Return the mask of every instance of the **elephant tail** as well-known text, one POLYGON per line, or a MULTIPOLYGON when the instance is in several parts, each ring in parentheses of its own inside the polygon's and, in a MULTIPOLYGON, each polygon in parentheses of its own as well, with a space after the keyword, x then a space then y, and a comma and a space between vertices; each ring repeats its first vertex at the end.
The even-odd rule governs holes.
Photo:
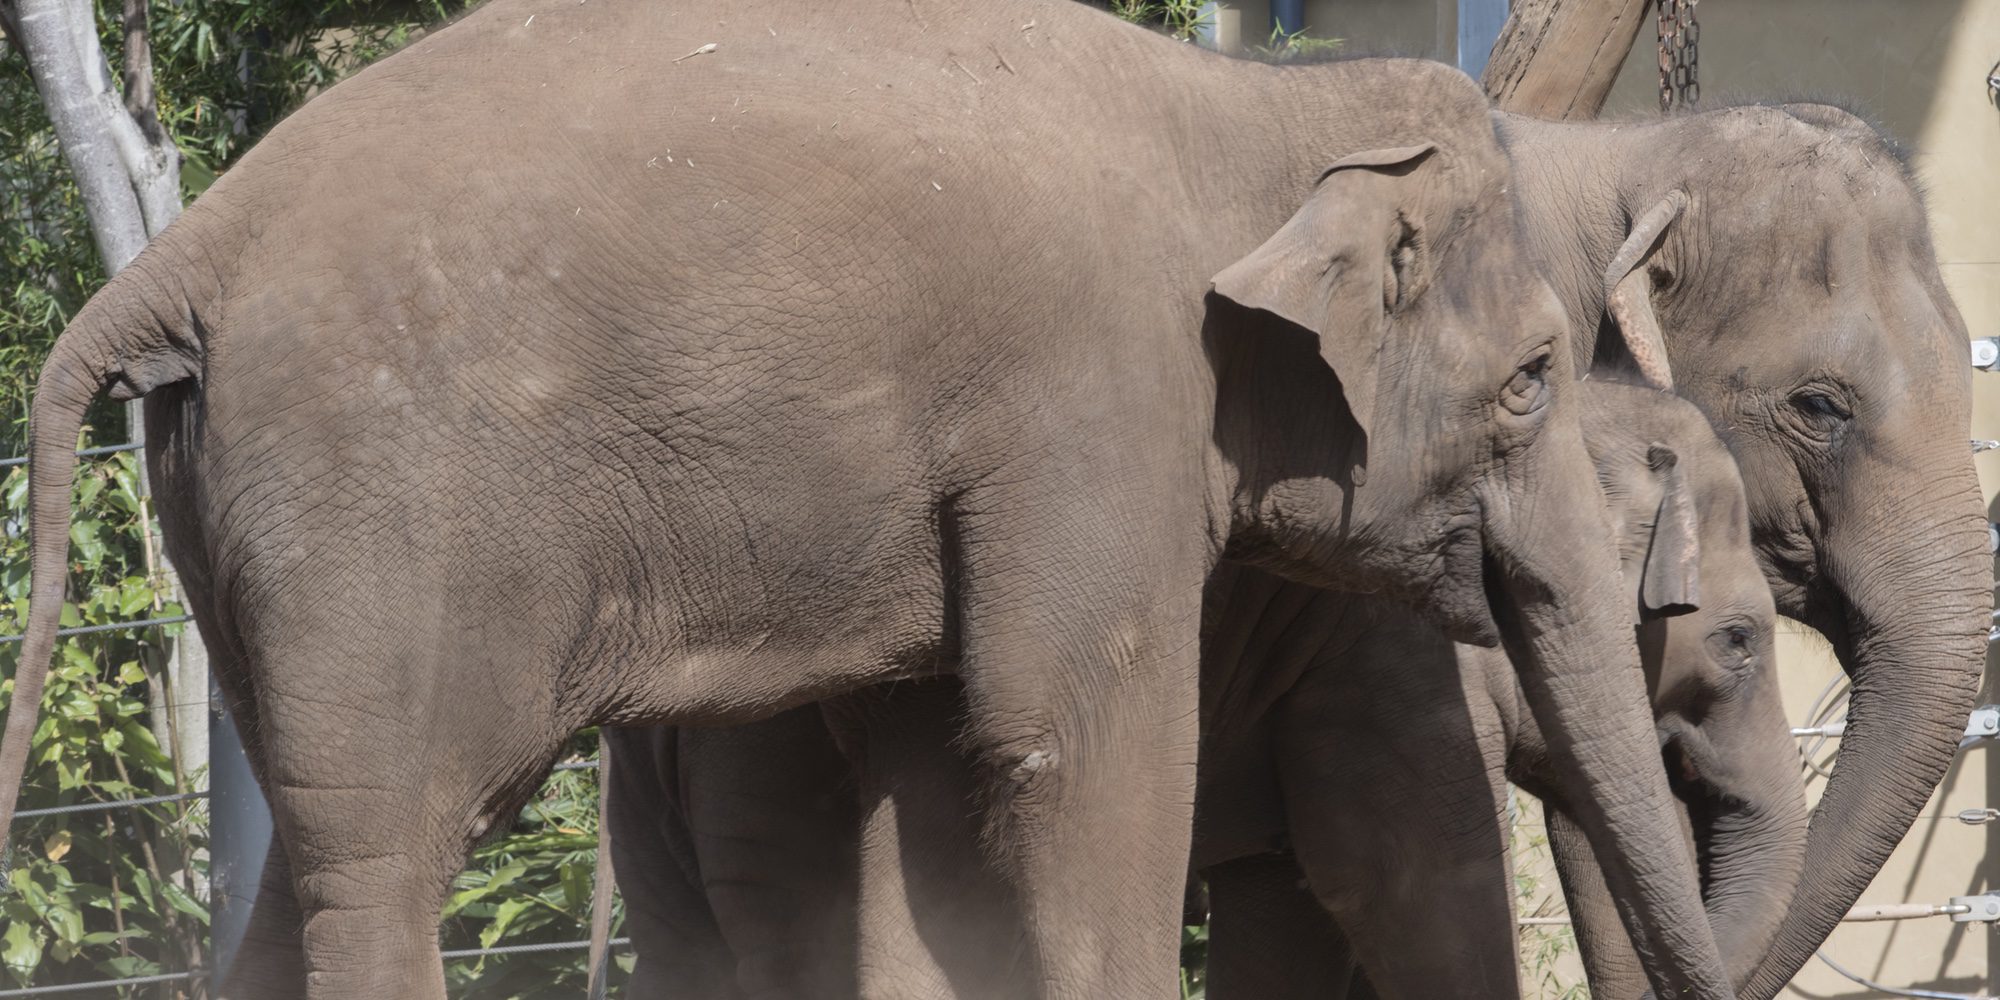
POLYGON ((119 400, 132 400, 167 384, 199 377, 203 358, 198 319, 179 295, 163 308, 160 291, 173 285, 158 278, 162 255, 149 249, 91 298, 58 339, 43 368, 31 406, 29 438, 31 575, 27 621, 4 733, 0 738, 0 852, 5 849, 38 717, 39 705, 55 643, 66 587, 75 446, 87 412, 100 393, 119 400))

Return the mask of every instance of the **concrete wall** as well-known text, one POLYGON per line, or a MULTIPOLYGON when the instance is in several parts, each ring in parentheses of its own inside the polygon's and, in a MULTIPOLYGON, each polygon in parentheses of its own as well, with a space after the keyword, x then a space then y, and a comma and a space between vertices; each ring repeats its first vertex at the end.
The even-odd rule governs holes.
MULTIPOLYGON (((1916 151, 1916 169, 1926 185, 1941 267, 1974 338, 2000 335, 2000 110, 1989 103, 1985 78, 2000 56, 2000 0, 1734 0, 1701 4, 1700 70, 1705 104, 1728 98, 1838 97, 1872 115, 1916 151)), ((2000 769, 1985 746, 1965 752, 1863 903, 1944 902, 1950 897, 1987 891, 2000 865, 2000 824, 1968 827, 1953 818, 1961 810, 2000 805, 2000 769)), ((2000 939, 1985 925, 1931 918, 1897 923, 1847 923, 1829 940, 1824 952, 1851 970, 1888 986, 1972 993, 2000 992, 2000 939)), ((1318 0, 1307 7, 1311 32, 1345 38, 1358 51, 1453 57, 1456 4, 1450 0, 1318 0)), ((1838 671, 1819 639, 1797 628, 1781 641, 1780 653, 1787 703, 1796 720, 1838 671)), ((1656 104, 1653 36, 1644 29, 1609 100, 1607 116, 1650 115, 1656 104)), ((1881 997, 1814 962, 1796 981, 1788 995, 1800 998, 1881 997)), ((2000 438, 2000 374, 1978 374, 1972 438, 2000 438)), ((1990 511, 2000 482, 2000 451, 1977 458, 1990 511)), ((2000 685, 1989 679, 1985 702, 2000 702, 2000 685)))

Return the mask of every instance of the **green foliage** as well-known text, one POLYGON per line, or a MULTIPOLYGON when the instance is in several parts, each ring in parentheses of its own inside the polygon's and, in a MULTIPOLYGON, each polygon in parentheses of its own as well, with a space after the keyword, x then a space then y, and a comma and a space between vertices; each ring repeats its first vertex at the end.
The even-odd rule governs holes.
MULTIPOLYGON (((25 441, 27 403, 36 373, 67 318, 104 281, 80 197, 68 175, 23 59, 0 47, 0 416, 0 448, 8 455, 20 454, 25 441)), ((113 429, 123 425, 114 415, 113 429)))
MULTIPOLYGON (((556 771, 503 837, 475 851, 471 868, 456 879, 445 909, 441 934, 445 950, 487 948, 495 945, 582 941, 588 937, 598 820, 595 771, 556 771)), ((455 996, 480 1000, 525 1000, 548 996, 582 996, 587 982, 586 957, 580 950, 455 959, 447 963, 447 980, 455 996)), ((571 759, 595 759, 595 730, 574 738, 571 759)), ((621 968, 630 971, 630 953, 618 956, 621 968)), ((614 937, 619 911, 614 909, 614 937)))
POLYGON ((1202 10, 1207 0, 1109 0, 1109 8, 1114 15, 1133 23, 1160 26, 1176 39, 1189 40, 1207 19, 1202 10))
POLYGON ((1181 950, 1181 1000, 1206 1000, 1206 966, 1209 929, 1207 924, 1182 927, 1181 950))
MULTIPOLYGON (((207 907, 198 897, 205 873, 205 814, 186 802, 141 808, 26 819, 14 826, 6 880, 10 890, 0 900, 8 924, 0 948, 10 986, 84 981, 180 970, 200 963, 206 940, 207 907)), ((28 809, 174 793, 194 786, 201 776, 178 774, 147 723, 155 651, 174 626, 141 633, 120 630, 73 637, 62 642, 48 681, 20 807, 28 809)), ((86 596, 62 609, 64 626, 92 625, 179 614, 181 609, 160 592, 146 561, 142 534, 146 524, 135 455, 126 453, 84 465, 75 486, 70 593, 86 596)), ((0 583, 8 632, 17 632, 25 619, 28 553, 21 526, 26 514, 27 476, 18 466, 3 480, 7 533, 0 540, 0 583)), ((10 696, 19 644, 0 646, 0 660, 11 677, 0 688, 10 696)))
POLYGON ((1309 27, 1288 33, 1275 25, 1263 48, 1272 57, 1278 61, 1312 62, 1332 58, 1344 45, 1346 40, 1338 38, 1316 38, 1308 35, 1309 27))

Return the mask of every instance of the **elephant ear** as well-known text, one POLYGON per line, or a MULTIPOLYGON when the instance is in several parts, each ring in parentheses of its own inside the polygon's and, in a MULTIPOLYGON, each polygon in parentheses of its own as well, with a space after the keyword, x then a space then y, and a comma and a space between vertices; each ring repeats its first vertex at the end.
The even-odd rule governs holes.
POLYGON ((1370 150, 1347 155, 1326 168, 1307 203, 1262 245, 1212 278, 1213 291, 1241 306, 1267 312, 1316 334, 1322 357, 1336 374, 1349 409, 1366 437, 1372 416, 1379 354, 1386 331, 1380 267, 1391 266, 1381 255, 1380 233, 1365 230, 1363 220, 1378 219, 1395 208, 1389 189, 1380 183, 1384 176, 1405 174, 1436 148, 1433 143, 1370 150))
POLYGON ((1674 189, 1635 219, 1626 240, 1609 263, 1603 276, 1607 307, 1642 378, 1648 384, 1665 392, 1673 389, 1673 381, 1663 336, 1652 302, 1652 282, 1647 267, 1665 235, 1687 207, 1688 195, 1674 189))
POLYGON ((1642 617, 1667 617, 1689 613, 1699 608, 1699 524, 1695 503, 1676 453, 1665 445, 1656 444, 1648 447, 1647 464, 1661 483, 1662 491, 1643 571, 1639 595, 1642 617))

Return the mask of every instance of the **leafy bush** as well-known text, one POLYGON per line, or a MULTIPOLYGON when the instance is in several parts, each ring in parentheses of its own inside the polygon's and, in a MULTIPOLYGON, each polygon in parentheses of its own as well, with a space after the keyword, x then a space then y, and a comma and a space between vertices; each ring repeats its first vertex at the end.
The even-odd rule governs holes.
MULTIPOLYGON (((18 822, 13 831, 6 895, 0 898, 7 920, 0 957, 14 983, 43 985, 176 971, 200 965, 206 942, 207 909, 197 896, 206 876, 204 814, 186 802, 156 806, 35 818, 18 822)), ((204 776, 179 774, 148 725, 148 690, 160 639, 171 627, 140 633, 123 630, 76 636, 62 642, 48 682, 20 807, 26 809, 175 793, 195 787, 204 776)), ((75 491, 70 592, 89 596, 63 607, 63 626, 95 625, 179 614, 180 608, 163 596, 147 566, 141 534, 144 523, 135 456, 126 452, 81 468, 75 491)), ((11 633, 24 623, 27 588, 26 471, 18 466, 4 480, 7 533, 0 543, 0 575, 11 633)), ((19 644, 9 643, 0 655, 10 674, 18 658, 19 644)), ((11 677, 0 688, 11 695, 11 677)))
MULTIPOLYGON (((588 934, 598 824, 595 771, 556 770, 506 835, 474 852, 470 868, 455 880, 441 932, 445 950, 487 948, 497 945, 582 941, 588 934)), ((583 996, 587 980, 587 952, 573 950, 451 960, 446 967, 447 981, 456 996, 481 1000, 528 1000, 545 996, 583 996)), ((572 739, 570 760, 595 760, 597 740, 594 729, 572 739)), ((632 957, 626 952, 614 956, 628 973, 632 957)), ((614 936, 621 908, 614 908, 614 936)))

